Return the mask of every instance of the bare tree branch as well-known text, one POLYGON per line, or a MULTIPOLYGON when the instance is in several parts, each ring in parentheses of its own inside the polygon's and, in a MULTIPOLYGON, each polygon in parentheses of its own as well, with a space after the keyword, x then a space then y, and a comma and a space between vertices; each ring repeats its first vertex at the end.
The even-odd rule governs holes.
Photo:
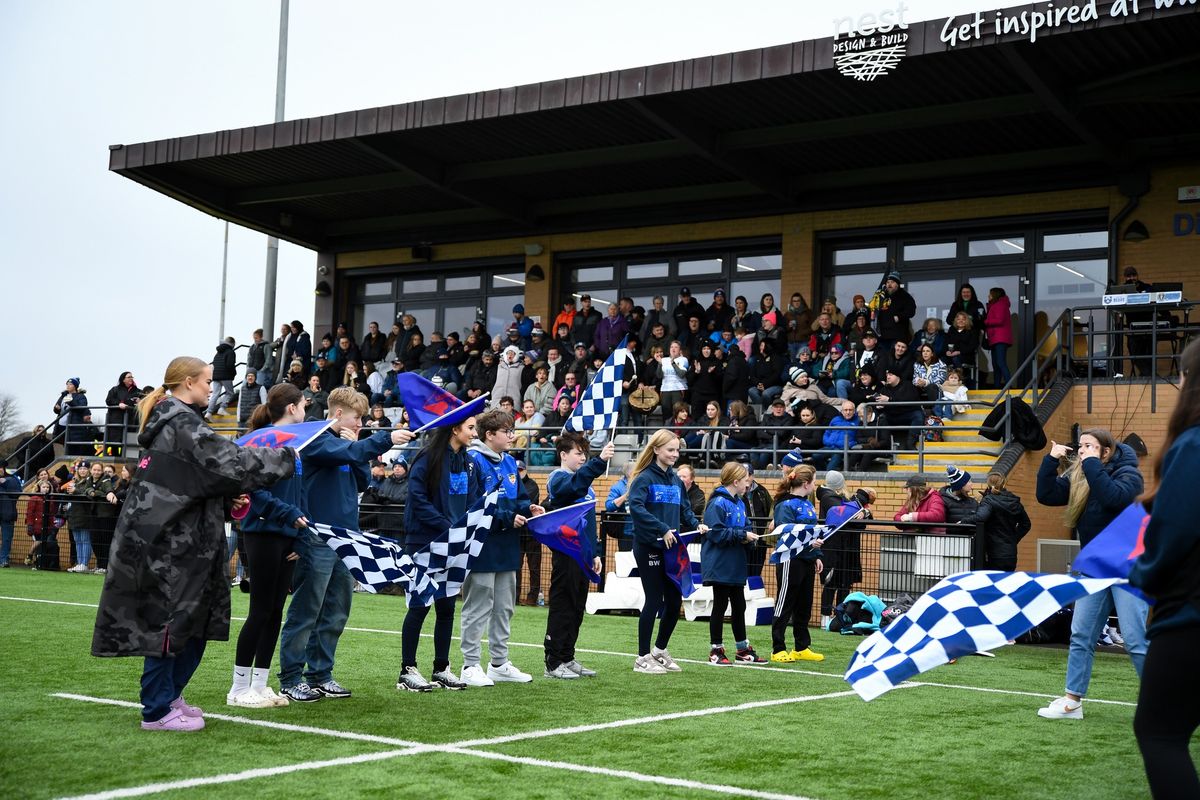
POLYGON ((23 425, 20 419, 20 409, 16 397, 6 393, 0 393, 0 441, 7 439, 23 429, 23 425))

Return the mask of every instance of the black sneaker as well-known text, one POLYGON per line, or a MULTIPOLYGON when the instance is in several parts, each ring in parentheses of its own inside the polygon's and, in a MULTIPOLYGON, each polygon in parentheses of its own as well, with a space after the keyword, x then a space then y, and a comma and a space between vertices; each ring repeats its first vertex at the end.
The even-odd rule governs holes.
POLYGON ((343 687, 333 679, 317 685, 312 689, 323 697, 335 699, 347 698, 351 696, 351 691, 343 687))
POLYGON ((281 694, 286 697, 291 701, 302 703, 308 703, 315 702, 321 699, 321 694, 315 691, 306 682, 302 682, 294 686, 281 688, 281 694))
POLYGON ((467 688, 468 684, 462 681, 447 667, 441 671, 435 672, 431 675, 431 682, 435 685, 450 690, 462 690, 467 688))
POLYGON ((248 578, 243 578, 239 585, 240 591, 244 594, 250 594, 250 583, 248 578))

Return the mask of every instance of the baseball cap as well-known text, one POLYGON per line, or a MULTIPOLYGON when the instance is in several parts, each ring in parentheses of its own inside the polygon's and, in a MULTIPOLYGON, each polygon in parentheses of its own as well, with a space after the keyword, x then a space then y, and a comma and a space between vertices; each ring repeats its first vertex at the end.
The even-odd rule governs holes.
POLYGON ((913 474, 905 482, 905 488, 922 488, 927 486, 926 478, 922 475, 918 474, 913 474))
POLYGON ((719 288, 713 292, 713 296, 714 298, 719 296, 724 297, 726 296, 725 291, 719 288))
POLYGON ((689 287, 684 287, 680 289, 679 294, 681 296, 690 296, 691 294, 689 287))
POLYGON ((586 300, 590 301, 591 299, 591 295, 587 293, 584 293, 580 295, 580 300, 586 300))
POLYGON ((783 401, 781 397, 777 397, 769 404, 772 406, 776 406, 785 407, 786 405, 784 401, 783 401))
POLYGON ((862 334, 861 339, 872 338, 877 339, 879 338, 877 332, 872 329, 868 328, 862 334))
POLYGON ((579 349, 582 348, 586 350, 587 349, 587 345, 583 342, 576 342, 574 346, 575 349, 579 349))

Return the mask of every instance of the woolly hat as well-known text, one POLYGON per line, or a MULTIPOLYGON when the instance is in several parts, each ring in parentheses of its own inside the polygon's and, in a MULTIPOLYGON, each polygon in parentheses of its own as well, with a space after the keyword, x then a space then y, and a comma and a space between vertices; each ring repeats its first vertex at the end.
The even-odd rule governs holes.
POLYGON ((885 281, 889 281, 894 280, 898 283, 901 283, 901 275, 898 270, 893 269, 888 272, 886 276, 885 281))
POLYGON ((808 374, 802 367, 797 366, 791 368, 789 371, 789 380, 798 386, 801 377, 808 374))
POLYGON ((952 490, 957 491, 966 486, 966 484, 972 480, 971 474, 955 466, 946 466, 948 487, 952 490))
POLYGON ((826 471, 825 483, 828 488, 840 494, 845 488, 845 480, 843 475, 840 471, 832 470, 826 471))
POLYGON ((64 382, 73 384, 78 390, 80 384, 80 379, 77 377, 70 377, 64 382))

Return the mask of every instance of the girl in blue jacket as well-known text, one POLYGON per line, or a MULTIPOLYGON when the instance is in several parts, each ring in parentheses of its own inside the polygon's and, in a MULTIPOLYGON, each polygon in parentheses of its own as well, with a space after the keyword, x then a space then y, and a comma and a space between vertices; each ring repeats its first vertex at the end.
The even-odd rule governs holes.
POLYGON ((722 640, 725 609, 730 607, 731 623, 736 642, 736 661, 750 663, 766 663, 748 643, 745 620, 746 603, 744 590, 747 576, 746 544, 757 541, 759 537, 752 530, 746 516, 746 507, 742 499, 752 482, 745 464, 730 462, 725 464, 720 475, 721 486, 715 490, 704 513, 704 523, 709 526, 701 547, 701 563, 703 584, 712 588, 713 600, 709 621, 711 645, 709 662, 718 665, 730 665, 722 640))
MULTIPOLYGON (((787 663, 799 661, 823 661, 825 656, 811 649, 811 636, 808 625, 812 610, 815 576, 823 571, 821 540, 817 539, 800 553, 789 560, 777 565, 778 593, 772 630, 772 662, 787 663), (790 653, 786 648, 785 637, 789 621, 793 628, 794 648, 790 653)), ((810 465, 799 465, 785 476, 775 491, 774 522, 775 526, 795 523, 815 525, 820 521, 810 498, 816 487, 815 479, 816 469, 810 465)))
MULTIPOLYGON (((272 690, 267 681, 282 622, 283 612, 298 555, 294 548, 298 529, 307 527, 301 461, 297 458, 293 476, 251 493, 250 509, 241 526, 249 568, 254 579, 251 583, 249 612, 237 640, 232 685, 227 695, 227 705, 255 708, 289 705, 288 699, 272 690)), ((248 432, 269 426, 299 423, 305 420, 306 401, 300 390, 290 383, 283 383, 270 388, 265 405, 258 405, 249 418, 248 432)))
POLYGON ((686 531, 697 529, 703 532, 709 528, 696 520, 682 482, 672 468, 679 456, 680 439, 669 430, 661 429, 653 434, 635 462, 629 490, 628 508, 633 521, 634 543, 633 550, 645 598, 639 619, 639 654, 635 660, 634 671, 649 674, 661 674, 681 671, 666 649, 679 618, 682 597, 679 589, 666 573, 663 549, 682 545, 677 538, 681 523, 686 531), (655 645, 650 647, 655 621, 661 612, 662 617, 655 645))
MULTIPOLYGON (((405 510, 405 552, 411 555, 447 532, 453 524, 463 517, 470 506, 481 495, 478 469, 467 449, 476 435, 475 417, 470 417, 457 425, 437 428, 429 436, 429 440, 413 461, 409 482, 409 494, 405 510)), ((396 688, 416 692, 427 692, 439 687, 455 690, 465 689, 467 684, 459 680, 450 669, 449 652, 454 625, 455 597, 435 599, 434 657, 432 679, 427 682, 417 669, 416 657, 422 628, 429 611, 429 606, 410 605, 402 627, 402 667, 396 688)))

